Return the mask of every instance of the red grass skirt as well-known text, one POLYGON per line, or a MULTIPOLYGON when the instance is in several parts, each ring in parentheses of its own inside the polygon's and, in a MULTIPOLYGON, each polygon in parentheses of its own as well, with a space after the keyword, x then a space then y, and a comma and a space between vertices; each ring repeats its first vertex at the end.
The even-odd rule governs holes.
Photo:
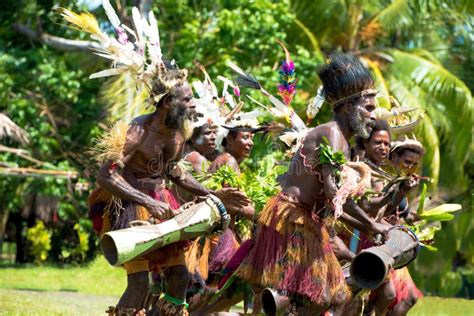
POLYGON ((405 267, 400 269, 394 270, 390 277, 391 282, 393 282, 396 292, 396 297, 394 301, 390 304, 389 309, 391 309, 402 301, 414 299, 419 299, 423 297, 422 292, 417 288, 410 275, 408 268, 405 267))
POLYGON ((283 192, 269 200, 259 217, 259 225, 254 247, 235 273, 249 283, 250 283, 285 291, 291 296, 302 298, 312 304, 325 307, 344 303, 349 297, 349 292, 339 263, 332 250, 328 232, 322 219, 312 218, 311 213, 308 209, 283 192))

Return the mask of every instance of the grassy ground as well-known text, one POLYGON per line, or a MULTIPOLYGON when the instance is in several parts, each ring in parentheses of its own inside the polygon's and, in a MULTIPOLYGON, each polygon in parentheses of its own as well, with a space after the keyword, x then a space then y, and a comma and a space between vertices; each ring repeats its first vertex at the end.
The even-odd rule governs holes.
POLYGON ((126 284, 125 273, 124 269, 111 267, 102 256, 86 267, 72 267, 60 268, 53 266, 39 266, 30 265, 23 267, 0 267, 0 289, 7 289, 51 291, 63 291, 76 292, 86 294, 112 296, 119 296, 124 291, 126 284))
MULTIPOLYGON (((24 267, 0 267, 0 315, 74 315, 105 315, 104 311, 107 307, 116 303, 125 286, 125 271, 119 268, 113 268, 101 257, 86 267, 73 267, 61 268, 50 266, 37 267, 33 265, 24 267)), ((434 297, 427 297, 418 303, 408 315, 415 316, 433 315, 448 316, 474 315, 474 301, 458 299, 446 299, 434 297)))
POLYGON ((474 315, 474 300, 470 300, 449 298, 430 297, 426 297, 419 302, 415 306, 409 313, 408 315, 413 316, 429 316, 433 315, 440 316, 463 316, 474 315))
POLYGON ((106 307, 115 305, 118 299, 117 297, 90 295, 72 292, 56 292, 42 291, 20 290, 14 290, 0 289, 0 315, 19 316, 27 315, 31 316, 62 315, 66 316, 93 315, 105 316, 106 307))

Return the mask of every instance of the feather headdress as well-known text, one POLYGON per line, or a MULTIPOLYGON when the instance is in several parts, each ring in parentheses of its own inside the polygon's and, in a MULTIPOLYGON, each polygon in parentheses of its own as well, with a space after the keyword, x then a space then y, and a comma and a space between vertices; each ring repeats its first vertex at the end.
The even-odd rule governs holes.
POLYGON ((320 86, 317 91, 317 94, 309 104, 306 111, 308 122, 307 120, 307 124, 311 123, 311 122, 318 113, 325 101, 324 91, 323 86, 320 86))
POLYGON ((424 146, 419 141, 415 139, 411 139, 406 136, 405 135, 405 139, 400 141, 396 141, 392 142, 391 147, 391 153, 399 151, 403 149, 409 149, 418 153, 423 156, 425 152, 424 146))
POLYGON ((259 129, 256 118, 264 113, 260 111, 242 112, 243 104, 240 98, 240 89, 234 82, 222 76, 217 77, 223 84, 223 88, 220 96, 216 86, 212 81, 204 66, 196 62, 197 67, 204 73, 204 81, 194 81, 192 85, 197 95, 195 99, 197 116, 198 118, 194 123, 195 128, 201 127, 205 124, 210 124, 218 126, 216 138, 216 143, 219 148, 222 141, 227 135, 230 130, 239 131, 255 131, 259 129))
POLYGON ((260 91, 263 95, 267 97, 274 106, 276 111, 288 119, 294 129, 298 130, 302 130, 306 128, 306 126, 300 117, 296 113, 292 107, 284 103, 264 89, 262 85, 251 75, 247 73, 235 64, 229 61, 227 64, 237 75, 236 81, 240 86, 247 87, 260 91))
POLYGON ((401 106, 398 102, 394 97, 390 97, 391 110, 385 108, 379 107, 375 110, 375 117, 378 119, 384 119, 389 123, 391 132, 398 135, 405 134, 413 130, 418 126, 421 121, 423 117, 423 112, 418 108, 411 108, 407 106, 401 106))
POLYGON ((280 83, 278 87, 279 94, 285 104, 289 107, 291 103, 296 92, 296 86, 298 79, 296 78, 295 67, 293 60, 292 60, 289 52, 283 43, 279 41, 277 41, 283 49, 285 53, 285 60, 282 61, 281 69, 279 71, 279 79, 280 83))
POLYGON ((204 81, 195 80, 192 85, 197 95, 194 99, 196 104, 197 119, 193 124, 195 128, 203 126, 205 124, 221 126, 225 123, 225 118, 223 115, 224 111, 220 108, 220 104, 217 89, 204 67, 200 63, 195 63, 204 75, 204 81))
POLYGON ((133 29, 121 23, 109 0, 103 0, 102 5, 110 22, 115 29, 116 37, 111 37, 100 30, 99 25, 95 17, 88 12, 78 14, 64 8, 59 8, 59 14, 75 28, 81 31, 91 34, 92 38, 102 47, 93 53, 112 61, 112 67, 90 75, 91 79, 117 75, 127 72, 131 73, 137 81, 137 85, 143 84, 148 88, 154 101, 158 102, 161 97, 168 93, 172 87, 185 81, 188 73, 185 69, 179 69, 174 61, 167 62, 163 59, 157 22, 152 11, 149 12, 148 20, 140 15, 139 11, 136 7, 132 8, 133 29))

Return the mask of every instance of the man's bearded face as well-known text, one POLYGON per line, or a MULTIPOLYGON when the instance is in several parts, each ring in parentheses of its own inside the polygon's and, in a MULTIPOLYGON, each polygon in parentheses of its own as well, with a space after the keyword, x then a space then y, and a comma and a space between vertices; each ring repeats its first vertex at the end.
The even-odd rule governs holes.
POLYGON ((192 135, 193 131, 192 115, 185 105, 181 104, 174 104, 168 112, 165 119, 165 123, 167 127, 173 130, 180 130, 187 141, 192 135))
POLYGON ((364 139, 368 139, 373 126, 374 126, 375 122, 372 118, 372 113, 375 108, 375 98, 371 98, 368 100, 360 100, 352 105, 352 110, 350 113, 349 121, 350 127, 356 137, 360 137, 364 139))
POLYGON ((193 130, 193 117, 195 110, 195 105, 193 99, 192 91, 187 84, 183 84, 183 85, 175 89, 169 96, 170 100, 168 105, 169 109, 167 115, 165 119, 165 123, 168 128, 175 130, 180 130, 187 141, 192 136, 193 130))

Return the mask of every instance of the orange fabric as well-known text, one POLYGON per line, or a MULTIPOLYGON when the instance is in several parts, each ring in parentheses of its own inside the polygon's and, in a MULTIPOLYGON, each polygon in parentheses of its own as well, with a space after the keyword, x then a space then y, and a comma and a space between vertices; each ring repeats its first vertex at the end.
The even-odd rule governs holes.
POLYGON ((139 258, 128 262, 123 265, 127 273, 128 274, 132 274, 140 272, 149 271, 149 261, 143 258, 139 258))

